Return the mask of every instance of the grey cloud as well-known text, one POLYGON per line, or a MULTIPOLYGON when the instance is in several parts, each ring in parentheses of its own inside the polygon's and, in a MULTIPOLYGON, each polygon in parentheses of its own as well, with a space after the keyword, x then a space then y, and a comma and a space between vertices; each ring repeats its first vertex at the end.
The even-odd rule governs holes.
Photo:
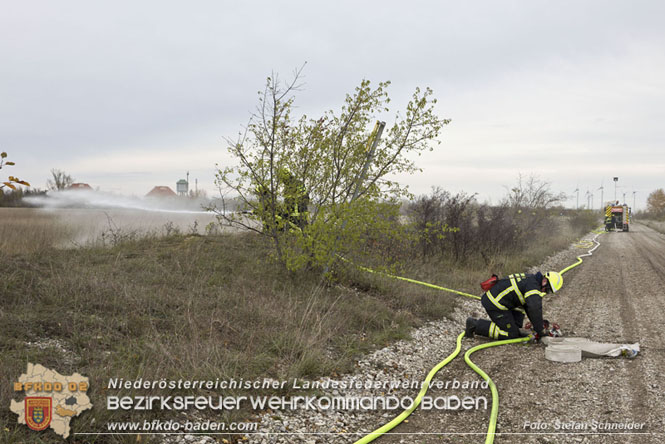
MULTIPOLYGON (((657 81, 630 86, 630 78, 593 79, 585 76, 589 67, 614 59, 621 68, 631 50, 662 52, 665 36, 662 24, 665 2, 565 1, 398 2, 342 2, 247 2, 213 1, 190 3, 153 1, 90 2, 86 1, 38 2, 11 2, 3 8, 0 25, 7 38, 0 40, 0 146, 40 165, 40 171, 47 171, 52 165, 95 153, 126 152, 136 146, 185 145, 192 143, 218 144, 223 153, 222 136, 233 136, 256 105, 256 92, 273 69, 288 78, 292 69, 308 62, 305 72, 306 89, 298 97, 299 110, 312 115, 340 105, 343 98, 362 78, 393 81, 392 92, 397 107, 405 102, 416 85, 431 85, 440 99, 440 112, 462 128, 478 153, 491 148, 472 138, 476 124, 500 129, 487 135, 494 138, 512 130, 509 141, 522 131, 522 143, 547 141, 564 149, 576 144, 615 154, 628 147, 646 155, 661 147, 665 136, 661 129, 663 84, 657 81), (607 91, 593 91, 601 96, 614 94, 616 89, 626 88, 610 105, 619 107, 632 118, 614 122, 590 109, 583 116, 591 122, 569 128, 559 120, 550 128, 520 128, 522 113, 507 106, 502 120, 479 119, 483 109, 500 109, 483 93, 507 85, 511 88, 503 98, 508 106, 551 84, 546 77, 563 73, 568 77, 552 91, 551 103, 539 103, 533 113, 567 105, 571 114, 582 113, 572 100, 597 83, 608 86, 607 91), (531 76, 530 91, 509 82, 525 71, 531 76), (467 100, 473 100, 476 109, 469 112, 467 100), (557 72, 562 65, 573 68, 557 72)), ((661 78, 665 67, 652 64, 632 69, 661 78)), ((444 132, 442 149, 454 149, 444 132)))

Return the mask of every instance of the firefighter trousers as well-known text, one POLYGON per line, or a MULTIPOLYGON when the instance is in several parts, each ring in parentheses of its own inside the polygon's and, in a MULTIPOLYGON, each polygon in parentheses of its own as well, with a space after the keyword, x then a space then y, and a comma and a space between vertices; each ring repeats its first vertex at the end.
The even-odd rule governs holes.
POLYGON ((498 340, 511 339, 521 337, 519 329, 523 324, 525 315, 521 312, 516 310, 501 310, 497 308, 488 307, 483 304, 484 308, 492 321, 481 319, 477 320, 475 332, 476 334, 498 340))

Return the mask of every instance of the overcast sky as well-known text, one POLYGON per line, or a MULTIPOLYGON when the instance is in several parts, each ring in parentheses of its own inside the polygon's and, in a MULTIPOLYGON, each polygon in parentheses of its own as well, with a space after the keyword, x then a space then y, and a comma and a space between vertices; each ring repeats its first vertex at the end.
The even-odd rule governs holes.
MULTIPOLYGON (((224 137, 232 137, 246 124, 267 75, 274 71, 286 77, 305 62, 305 87, 297 96, 298 111, 313 117, 329 109, 338 110, 344 98, 364 78, 377 82, 389 79, 393 111, 403 108, 416 86, 433 88, 440 116, 452 119, 441 135, 442 144, 417 160, 424 172, 401 178, 415 194, 426 193, 434 184, 451 191, 479 192, 479 199, 497 201, 520 174, 535 174, 552 183, 553 190, 571 193, 580 188, 580 205, 587 203, 586 190, 594 192, 594 207, 600 207, 600 184, 605 186, 604 198, 614 198, 613 176, 618 176, 618 198, 625 192, 630 205, 635 190, 638 208, 643 207, 648 193, 665 185, 665 1, 384 1, 380 2, 130 1, 60 1, 3 2, 0 24, 0 146, 18 166, 4 170, 44 189, 51 168, 64 169, 78 180, 107 191, 143 195, 155 185, 171 186, 187 172, 212 194, 215 164, 229 164, 224 137)), ((573 196, 567 205, 577 205, 573 196)))

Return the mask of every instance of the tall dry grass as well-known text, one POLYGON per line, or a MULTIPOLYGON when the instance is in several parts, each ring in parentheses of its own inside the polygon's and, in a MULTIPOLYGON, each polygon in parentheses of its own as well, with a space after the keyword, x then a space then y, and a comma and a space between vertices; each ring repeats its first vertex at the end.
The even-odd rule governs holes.
POLYGON ((28 254, 55 246, 71 238, 74 231, 72 227, 60 223, 57 216, 53 213, 41 212, 28 208, 0 208, 0 251, 4 254, 28 254))

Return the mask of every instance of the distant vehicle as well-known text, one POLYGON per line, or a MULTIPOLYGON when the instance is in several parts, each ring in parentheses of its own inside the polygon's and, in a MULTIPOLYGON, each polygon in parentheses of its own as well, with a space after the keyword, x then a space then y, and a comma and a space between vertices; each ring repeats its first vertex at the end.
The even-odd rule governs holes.
POLYGON ((621 231, 628 232, 629 230, 631 208, 624 204, 623 205, 619 205, 617 200, 616 204, 608 204, 605 209, 605 231, 621 231))

